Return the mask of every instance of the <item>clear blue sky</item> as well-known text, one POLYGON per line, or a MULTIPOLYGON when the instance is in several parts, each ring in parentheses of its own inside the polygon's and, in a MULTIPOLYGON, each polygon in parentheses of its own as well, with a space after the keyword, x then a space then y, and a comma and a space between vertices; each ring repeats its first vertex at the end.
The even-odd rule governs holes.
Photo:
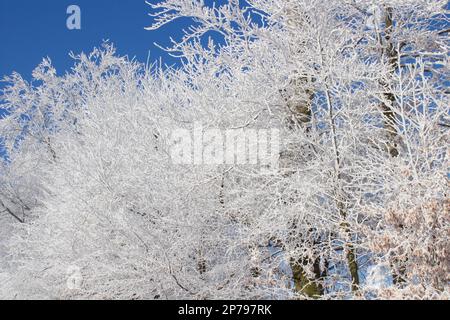
POLYGON ((108 39, 115 44, 120 54, 136 58, 145 63, 149 50, 153 61, 163 56, 163 61, 171 65, 177 61, 168 56, 152 43, 169 44, 169 36, 180 37, 183 26, 183 21, 175 23, 155 32, 147 31, 143 29, 151 24, 152 19, 148 14, 150 7, 142 0, 0 0, 0 78, 15 71, 19 72, 25 79, 30 79, 32 70, 39 64, 43 57, 50 57, 59 74, 63 73, 72 65, 72 61, 67 54, 71 51, 77 53, 91 51, 93 47, 101 45, 103 39, 108 39), (81 10, 81 30, 67 30, 66 21, 69 16, 66 12, 68 6, 73 4, 79 6, 81 10))
MULTIPOLYGON (((79 53, 83 52, 88 53, 95 47, 99 47, 104 40, 108 40, 115 45, 120 55, 126 55, 145 63, 150 52, 151 62, 161 59, 164 64, 172 65, 180 61, 171 57, 154 45, 155 42, 164 46, 170 45, 170 36, 178 40, 183 34, 182 30, 193 22, 188 19, 180 19, 175 22, 156 31, 147 31, 143 28, 150 26, 153 20, 148 14, 152 8, 142 0, 0 0, 0 80, 15 71, 21 74, 23 78, 30 81, 32 72, 45 56, 50 58, 59 75, 64 74, 73 65, 73 61, 69 56, 69 52, 79 53), (71 5, 77 5, 81 10, 81 30, 68 30, 66 23, 68 17, 67 8, 71 5)), ((227 0, 206 0, 206 4, 223 4, 227 0)), ((0 118, 5 115, 5 110, 1 108, 0 99, 0 118)), ((0 139, 0 158, 4 154, 0 139)), ((5 82, 0 81, 0 90, 6 86, 5 82)))
MULTIPOLYGON (((72 61, 67 54, 71 51, 77 53, 91 51, 93 47, 101 45, 102 41, 108 39, 117 47, 119 54, 134 57, 145 63, 149 50, 153 61, 161 58, 167 64, 174 64, 177 60, 170 57, 154 45, 154 41, 164 45, 169 45, 169 37, 179 38, 182 34, 182 29, 189 24, 189 20, 175 22, 157 31, 147 31, 143 29, 152 23, 152 17, 148 16, 151 8, 142 0, 0 0, 0 79, 16 70, 26 79, 30 80, 32 70, 41 62, 43 57, 50 57, 59 74, 63 74, 72 65, 72 61), (68 5, 78 5, 81 9, 81 30, 67 30, 66 21, 69 16, 66 12, 68 5)), ((227 0, 206 0, 207 5, 215 2, 219 5, 227 0)), ((4 83, 0 82, 0 90, 4 83)))

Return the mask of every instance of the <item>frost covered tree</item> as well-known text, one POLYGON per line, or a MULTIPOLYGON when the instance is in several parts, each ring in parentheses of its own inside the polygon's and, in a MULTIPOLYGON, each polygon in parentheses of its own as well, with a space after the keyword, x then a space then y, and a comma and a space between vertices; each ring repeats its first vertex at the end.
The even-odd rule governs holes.
POLYGON ((76 64, 71 72, 59 77, 47 58, 33 73, 36 84, 25 82, 17 73, 7 79, 10 83, 2 95, 8 114, 0 123, 0 134, 9 153, 0 173, 0 208, 17 224, 2 245, 8 248, 7 266, 0 266, 9 279, 0 295, 9 298, 102 298, 155 299, 268 298, 281 299, 448 298, 449 251, 448 154, 449 103, 448 98, 448 14, 445 1, 407 0, 400 1, 336 0, 266 0, 230 1, 221 5, 211 5, 199 0, 166 0, 149 2, 153 23, 150 32, 183 17, 193 21, 183 37, 164 50, 181 58, 181 68, 146 67, 117 55, 109 43, 87 55, 73 56, 76 64), (172 148, 186 140, 173 135, 181 130, 202 137, 206 145, 218 136, 207 136, 208 129, 250 132, 275 128, 280 132, 281 148, 277 156, 279 169, 267 171, 258 166, 225 161, 195 163, 195 150, 190 164, 175 162, 172 148))

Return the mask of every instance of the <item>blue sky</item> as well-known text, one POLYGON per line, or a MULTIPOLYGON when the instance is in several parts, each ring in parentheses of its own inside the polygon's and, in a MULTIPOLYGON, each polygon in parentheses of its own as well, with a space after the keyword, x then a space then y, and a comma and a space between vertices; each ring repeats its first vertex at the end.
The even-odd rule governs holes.
POLYGON ((183 26, 182 22, 175 23, 157 31, 147 31, 143 29, 151 24, 152 19, 148 14, 150 7, 142 0, 38 0, 0 0, 0 78, 15 71, 19 72, 25 79, 30 79, 32 70, 39 64, 43 57, 50 57, 59 74, 63 73, 72 65, 72 61, 67 54, 71 51, 77 53, 91 51, 93 47, 101 45, 102 41, 108 39, 117 46, 119 54, 134 57, 143 62, 147 60, 149 49, 152 61, 161 58, 168 64, 174 64, 176 60, 168 56, 154 45, 154 41, 161 44, 169 44, 169 36, 179 37, 183 26), (66 26, 66 21, 69 16, 66 12, 68 6, 74 4, 81 8, 81 30, 69 30, 66 26))
MULTIPOLYGON (((16 70, 29 82, 33 70, 45 57, 49 57, 60 75, 65 73, 73 64, 73 60, 69 57, 69 53, 91 52, 93 48, 101 45, 104 40, 110 40, 117 48, 119 54, 133 57, 142 62, 146 62, 150 50, 152 62, 161 58, 164 63, 171 65, 178 61, 154 46, 155 42, 164 45, 170 44, 169 36, 177 38, 182 35, 182 28, 188 25, 189 21, 180 21, 164 27, 157 31, 147 31, 143 29, 151 24, 153 18, 148 15, 150 7, 142 0, 0 0, 0 79, 16 70), (81 30, 69 30, 65 24, 69 16, 66 12, 69 5, 78 5, 81 10, 81 30)), ((4 156, 4 152, 0 142, 0 157, 4 156)), ((7 84, 0 81, 0 90, 7 84)), ((4 110, 0 106, 0 116, 4 114, 4 110)))
MULTIPOLYGON (((148 15, 152 8, 142 0, 0 0, 0 79, 14 71, 30 82, 32 72, 45 56, 50 58, 59 75, 63 74, 73 66, 73 60, 69 57, 69 53, 91 52, 94 47, 99 47, 104 40, 108 40, 116 46, 119 55, 126 55, 145 63, 150 53, 151 62, 161 59, 164 64, 171 65, 175 64, 179 61, 155 46, 155 42, 164 46, 170 45, 170 36, 176 39, 181 37, 184 29, 193 22, 188 19, 180 19, 156 31, 147 31, 143 28, 150 26, 153 18, 148 15), (77 5, 81 10, 81 30, 68 30, 66 22, 70 15, 66 12, 70 5, 77 5)), ((213 2, 220 4, 226 0, 206 0, 207 5, 213 2)), ((0 158, 4 156, 0 138, 0 158)), ((0 103, 0 118, 5 112, 0 103)), ((0 90, 6 86, 5 82, 0 81, 0 90)))

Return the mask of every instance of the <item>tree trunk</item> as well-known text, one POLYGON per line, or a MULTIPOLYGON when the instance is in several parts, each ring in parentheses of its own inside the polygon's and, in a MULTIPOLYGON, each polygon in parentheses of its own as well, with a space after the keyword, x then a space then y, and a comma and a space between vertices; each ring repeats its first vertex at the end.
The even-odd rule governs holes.
POLYGON ((332 99, 328 87, 326 91, 326 96, 329 114, 329 118, 333 141, 333 147, 335 155, 335 165, 334 169, 337 181, 335 183, 336 188, 335 193, 337 203, 336 204, 342 221, 341 226, 343 229, 346 240, 345 246, 347 263, 352 280, 352 291, 357 291, 359 286, 358 263, 357 265, 356 254, 352 241, 352 237, 347 215, 344 202, 345 196, 342 195, 342 188, 339 183, 343 180, 340 168, 342 159, 340 153, 337 140, 337 130, 334 118, 334 113, 332 99))
MULTIPOLYGON (((396 141, 399 137, 395 125, 396 116, 393 108, 396 102, 396 98, 386 83, 381 83, 385 89, 385 98, 389 101, 390 105, 383 103, 384 127, 387 133, 389 141, 388 149, 390 156, 394 158, 400 155, 396 141)), ((393 7, 387 7, 385 17, 385 44, 384 48, 392 74, 394 74, 399 67, 398 62, 398 55, 399 53, 396 49, 392 40, 392 35, 394 26, 393 7)), ((393 258, 391 262, 392 275, 394 284, 400 284, 405 282, 405 278, 406 270, 405 266, 396 267, 399 263, 398 259, 393 258)))
MULTIPOLYGON (((396 101, 395 96, 390 90, 390 89, 386 83, 381 83, 385 90, 385 97, 389 104, 383 103, 382 106, 384 118, 384 127, 389 139, 388 152, 393 157, 397 157, 399 153, 396 141, 398 137, 397 131, 395 125, 395 121, 396 119, 393 107, 396 101)), ((393 9, 389 6, 386 10, 385 21, 385 42, 384 50, 388 60, 392 74, 398 67, 397 59, 398 57, 398 53, 392 41, 392 30, 394 26, 393 17, 393 9)))
MULTIPOLYGON (((310 126, 312 118, 312 109, 311 107, 314 96, 314 92, 308 89, 308 78, 300 76, 289 84, 293 87, 293 96, 288 97, 284 96, 290 114, 287 120, 288 122, 288 126, 292 131, 296 128, 300 128, 308 132, 311 130, 310 126), (306 101, 298 101, 298 97, 304 92, 307 98, 306 101)), ((318 256, 312 260, 308 258, 302 257, 298 259, 294 258, 290 259, 290 266, 293 274, 292 278, 294 283, 294 288, 296 292, 303 294, 311 298, 316 298, 323 295, 324 291, 323 287, 320 283, 323 277, 323 273, 320 268, 320 259, 318 256), (313 278, 309 278, 305 268, 312 264, 314 276, 313 278)), ((292 229, 294 230, 298 227, 294 221, 292 229)), ((284 91, 279 92, 283 95, 284 91)))
POLYGON ((324 293, 323 287, 320 283, 321 278, 320 267, 320 262, 317 258, 313 263, 314 269, 315 279, 310 279, 305 271, 309 261, 303 258, 304 259, 291 259, 290 265, 292 270, 293 276, 294 286, 296 291, 304 294, 309 297, 313 298, 317 298, 324 293))

